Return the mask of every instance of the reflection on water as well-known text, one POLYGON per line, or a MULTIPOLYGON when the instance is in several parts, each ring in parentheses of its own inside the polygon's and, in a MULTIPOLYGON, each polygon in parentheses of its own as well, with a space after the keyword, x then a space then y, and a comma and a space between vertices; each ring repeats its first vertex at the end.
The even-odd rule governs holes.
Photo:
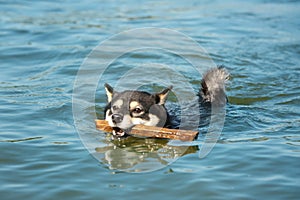
POLYGON ((148 171, 152 171, 163 167, 168 165, 172 161, 184 155, 197 152, 199 146, 175 146, 169 145, 169 141, 164 139, 141 138, 131 137, 120 139, 114 139, 106 142, 107 146, 101 147, 96 147, 96 151, 93 155, 104 163, 108 165, 110 169, 128 171, 133 172, 148 171))

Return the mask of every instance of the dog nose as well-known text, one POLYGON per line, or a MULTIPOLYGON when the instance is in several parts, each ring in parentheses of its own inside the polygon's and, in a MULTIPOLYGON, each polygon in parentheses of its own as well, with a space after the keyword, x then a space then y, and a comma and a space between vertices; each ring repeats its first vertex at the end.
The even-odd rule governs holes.
POLYGON ((115 123, 121 123, 123 119, 123 116, 119 114, 113 114, 112 117, 112 121, 115 123))

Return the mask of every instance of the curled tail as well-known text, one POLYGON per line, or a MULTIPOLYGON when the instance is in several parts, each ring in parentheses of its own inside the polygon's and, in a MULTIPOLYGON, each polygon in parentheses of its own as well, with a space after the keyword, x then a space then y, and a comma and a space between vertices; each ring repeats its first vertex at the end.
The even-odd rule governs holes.
POLYGON ((227 103, 227 99, 225 91, 225 84, 226 82, 229 78, 229 74, 225 68, 221 66, 216 68, 211 69, 204 74, 201 84, 202 87, 200 92, 202 99, 204 103, 213 103, 214 105, 223 106, 227 103))

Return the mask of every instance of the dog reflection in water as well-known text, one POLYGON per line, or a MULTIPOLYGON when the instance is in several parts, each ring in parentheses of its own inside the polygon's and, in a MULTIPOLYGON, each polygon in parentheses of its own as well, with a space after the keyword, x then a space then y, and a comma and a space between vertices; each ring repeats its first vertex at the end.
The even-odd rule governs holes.
POLYGON ((130 171, 134 170, 135 172, 142 171, 147 171, 155 169, 153 168, 163 167, 169 164, 171 160, 174 160, 184 155, 192 153, 196 153, 198 150, 198 146, 174 146, 168 145, 168 140, 164 139, 142 138, 131 137, 127 137, 121 140, 113 140, 107 146, 103 147, 97 147, 94 156, 109 166, 110 169, 115 170, 121 170, 130 171))

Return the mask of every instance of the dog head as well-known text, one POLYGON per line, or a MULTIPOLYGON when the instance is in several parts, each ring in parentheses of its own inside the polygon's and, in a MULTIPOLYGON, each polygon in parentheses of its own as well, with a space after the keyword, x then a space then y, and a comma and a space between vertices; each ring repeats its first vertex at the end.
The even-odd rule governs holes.
POLYGON ((163 127, 167 120, 167 113, 166 109, 164 105, 167 98, 168 94, 172 87, 167 88, 160 92, 159 93, 151 94, 147 92, 139 91, 128 91, 118 92, 113 89, 109 84, 105 84, 105 88, 107 96, 108 103, 105 109, 105 119, 113 129, 113 134, 116 135, 121 136, 125 135, 126 131, 131 128, 135 125, 140 124, 151 126, 163 127))

